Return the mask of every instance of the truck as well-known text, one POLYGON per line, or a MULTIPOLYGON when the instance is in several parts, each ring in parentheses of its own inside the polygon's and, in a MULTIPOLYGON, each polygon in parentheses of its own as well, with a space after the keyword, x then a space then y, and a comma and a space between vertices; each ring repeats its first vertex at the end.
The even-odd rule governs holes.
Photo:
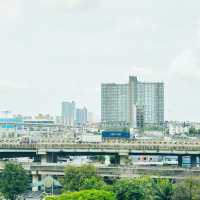
POLYGON ((88 134, 84 134, 82 135, 77 138, 77 142, 82 143, 101 143, 102 141, 102 139, 101 135, 88 134))

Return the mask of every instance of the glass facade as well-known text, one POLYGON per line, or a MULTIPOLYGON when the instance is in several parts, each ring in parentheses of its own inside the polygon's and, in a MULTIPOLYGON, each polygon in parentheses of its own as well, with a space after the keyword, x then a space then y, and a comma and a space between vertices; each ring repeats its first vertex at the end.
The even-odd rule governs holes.
POLYGON ((75 102, 63 102, 62 105, 62 122, 67 125, 69 126, 73 126, 74 125, 75 113, 75 102))

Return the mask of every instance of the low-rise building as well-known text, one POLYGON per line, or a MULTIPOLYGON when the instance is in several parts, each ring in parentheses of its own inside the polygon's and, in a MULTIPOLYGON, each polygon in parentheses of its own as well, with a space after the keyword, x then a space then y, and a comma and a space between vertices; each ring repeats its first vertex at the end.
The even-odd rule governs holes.
POLYGON ((167 126, 169 131, 169 135, 175 135, 184 134, 188 134, 189 132, 190 127, 189 123, 176 121, 172 121, 168 122, 167 126))

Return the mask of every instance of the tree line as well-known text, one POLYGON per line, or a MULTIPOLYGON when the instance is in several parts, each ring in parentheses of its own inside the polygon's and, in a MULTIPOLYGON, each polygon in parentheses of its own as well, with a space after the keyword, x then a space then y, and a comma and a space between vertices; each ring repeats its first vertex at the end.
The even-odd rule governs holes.
POLYGON ((47 197, 46 200, 111 200, 200 200, 200 180, 194 177, 191 177, 187 179, 178 181, 175 184, 172 180, 164 179, 153 179, 149 177, 143 177, 131 179, 114 179, 104 180, 97 175, 95 167, 88 165, 84 165, 79 167, 71 166, 67 166, 65 170, 65 175, 61 180, 63 187, 63 194, 59 196, 55 196, 47 197))
MULTIPOLYGON (((63 186, 62 190, 62 194, 58 196, 49 196, 44 199, 47 200, 200 200, 200 179, 197 177, 192 177, 174 182, 173 180, 163 179, 153 179, 149 177, 140 177, 132 179, 104 179, 98 176, 97 172, 95 167, 91 165, 84 165, 80 166, 67 166, 65 170, 65 175, 60 180, 63 186)), ((0 175, 0 199, 12 200, 16 200, 22 194, 27 191, 29 184, 29 176, 23 168, 22 166, 11 163, 7 163, 0 175)))

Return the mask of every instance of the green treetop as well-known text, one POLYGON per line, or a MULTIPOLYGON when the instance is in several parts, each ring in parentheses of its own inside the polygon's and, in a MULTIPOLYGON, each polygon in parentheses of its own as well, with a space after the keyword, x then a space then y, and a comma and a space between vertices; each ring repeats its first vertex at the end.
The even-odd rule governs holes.
POLYGON ((81 190, 83 191, 76 192, 72 192, 68 193, 55 197, 48 197, 44 200, 116 200, 115 195, 111 192, 100 190, 81 190))
POLYGON ((7 163, 5 167, 0 176, 0 191, 6 199, 11 200, 16 200, 18 196, 26 191, 28 184, 28 177, 25 171, 22 167, 22 166, 10 163, 7 163))

